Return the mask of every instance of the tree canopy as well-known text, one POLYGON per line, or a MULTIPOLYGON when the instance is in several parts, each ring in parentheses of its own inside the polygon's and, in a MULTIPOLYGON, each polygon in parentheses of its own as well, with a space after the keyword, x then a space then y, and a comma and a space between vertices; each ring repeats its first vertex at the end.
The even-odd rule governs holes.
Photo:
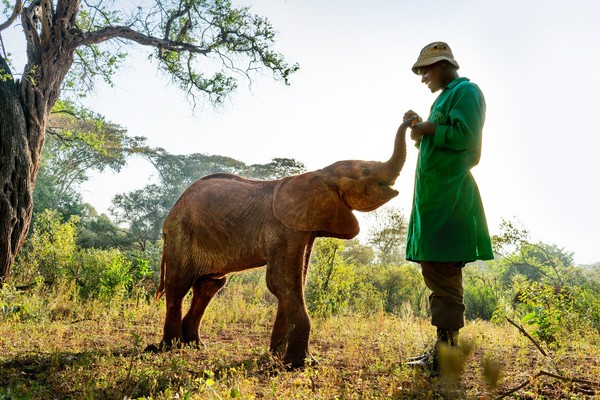
POLYGON ((23 43, 27 58, 20 79, 15 79, 11 66, 10 55, 6 53, 4 45, 0 47, 0 184, 4 189, 0 194, 0 283, 8 278, 14 258, 22 246, 31 221, 33 205, 32 195, 39 167, 50 113, 58 99, 85 97, 100 78, 112 86, 115 74, 126 58, 131 45, 140 45, 152 50, 149 60, 185 93, 194 107, 199 99, 207 99, 214 104, 221 104, 238 85, 240 79, 252 80, 254 73, 262 69, 271 71, 274 78, 288 84, 290 75, 299 69, 298 64, 290 64, 274 48, 276 33, 267 18, 252 13, 249 7, 236 7, 228 0, 152 0, 135 3, 94 0, 83 2, 71 0, 4 0, 0 23, 0 43, 2 31, 14 25, 22 27, 23 43))

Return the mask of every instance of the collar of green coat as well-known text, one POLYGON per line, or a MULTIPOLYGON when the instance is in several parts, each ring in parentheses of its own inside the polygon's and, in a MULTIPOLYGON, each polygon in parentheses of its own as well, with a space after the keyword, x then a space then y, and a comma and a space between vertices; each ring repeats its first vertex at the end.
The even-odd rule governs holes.
POLYGON ((444 90, 449 90, 455 87, 459 84, 463 82, 467 82, 471 81, 467 78, 465 77, 458 77, 448 84, 444 90))

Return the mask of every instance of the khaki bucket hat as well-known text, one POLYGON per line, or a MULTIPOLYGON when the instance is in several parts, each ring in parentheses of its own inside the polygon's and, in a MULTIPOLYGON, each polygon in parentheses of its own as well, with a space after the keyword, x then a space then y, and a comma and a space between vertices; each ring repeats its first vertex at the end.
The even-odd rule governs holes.
POLYGON ((422 49, 416 62, 412 67, 412 71, 416 74, 418 74, 418 68, 431 65, 443 60, 448 61, 458 69, 459 65, 453 56, 453 54, 448 44, 444 42, 434 42, 429 44, 422 49))

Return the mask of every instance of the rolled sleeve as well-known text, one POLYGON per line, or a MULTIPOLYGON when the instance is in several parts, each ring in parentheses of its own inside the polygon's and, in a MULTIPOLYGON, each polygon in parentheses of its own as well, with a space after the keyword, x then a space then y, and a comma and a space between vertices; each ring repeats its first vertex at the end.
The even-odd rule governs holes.
POLYGON ((462 85, 456 89, 448 102, 449 108, 446 119, 443 123, 437 125, 434 135, 434 145, 438 147, 447 147, 456 150, 469 150, 481 147, 481 134, 484 122, 485 110, 485 101, 482 94, 475 85, 462 85))

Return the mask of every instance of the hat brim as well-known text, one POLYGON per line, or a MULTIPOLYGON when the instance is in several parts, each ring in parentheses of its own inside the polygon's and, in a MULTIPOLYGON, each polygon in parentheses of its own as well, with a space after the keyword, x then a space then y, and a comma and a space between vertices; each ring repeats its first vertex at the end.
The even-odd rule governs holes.
POLYGON ((456 60, 452 58, 445 56, 433 56, 435 57, 422 58, 418 59, 416 63, 412 66, 412 72, 418 75, 418 68, 432 65, 436 63, 444 60, 449 62, 457 68, 455 69, 459 69, 460 67, 456 60))

